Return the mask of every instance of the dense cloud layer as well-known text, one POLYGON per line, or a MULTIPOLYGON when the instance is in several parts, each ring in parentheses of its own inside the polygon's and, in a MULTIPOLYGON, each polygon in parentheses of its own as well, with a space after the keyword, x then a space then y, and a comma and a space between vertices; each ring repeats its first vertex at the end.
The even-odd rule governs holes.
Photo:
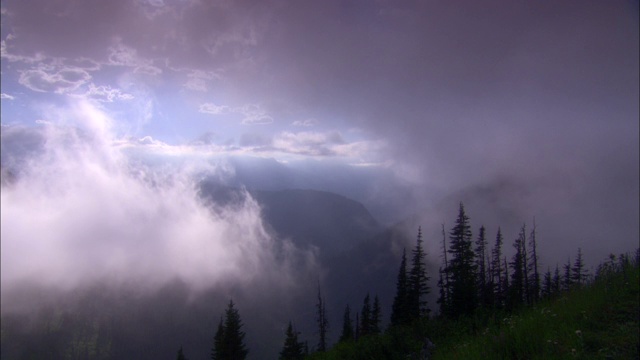
MULTIPOLYGON (((105 280, 114 284, 135 284, 139 287, 153 289, 175 279, 184 281, 195 290, 231 282, 242 285, 256 280, 271 281, 273 286, 289 286, 295 284, 290 261, 304 260, 297 264, 310 269, 315 265, 313 255, 302 253, 286 242, 276 242, 265 229, 257 203, 247 194, 228 207, 208 204, 198 195, 197 176, 214 176, 222 171, 213 165, 206 167, 189 167, 177 165, 152 166, 126 155, 121 144, 112 137, 109 118, 90 103, 79 103, 64 113, 68 125, 42 124, 37 130, 11 126, 2 128, 3 165, 15 165, 4 169, 1 197, 2 277, 3 300, 10 295, 15 285, 35 284, 69 289, 92 282, 105 280), (10 145, 27 140, 36 145, 28 153, 10 145)), ((3 310, 11 308, 13 304, 2 301, 3 310)))

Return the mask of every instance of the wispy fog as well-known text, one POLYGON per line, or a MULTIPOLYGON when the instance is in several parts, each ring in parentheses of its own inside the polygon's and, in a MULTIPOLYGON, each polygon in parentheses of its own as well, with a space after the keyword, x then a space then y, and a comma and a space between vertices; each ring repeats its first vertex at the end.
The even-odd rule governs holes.
POLYGON ((226 282, 245 284, 257 279, 273 281, 274 286, 292 285, 295 280, 290 274, 290 261, 297 261, 297 268, 314 267, 313 254, 302 253, 286 242, 274 240, 265 229, 258 204, 246 193, 230 205, 205 204, 198 193, 197 180, 203 176, 215 176, 227 170, 205 162, 198 164, 153 166, 127 155, 128 142, 113 137, 111 130, 112 120, 90 102, 79 102, 64 111, 58 109, 56 122, 42 122, 36 130, 10 125, 2 128, 3 164, 11 166, 4 169, 1 197, 2 279, 2 311, 10 310, 16 304, 8 302, 13 288, 18 285, 31 284, 68 289, 100 280, 115 284, 135 284, 140 288, 154 289, 172 280, 180 279, 197 291, 226 282), (11 146, 25 139, 31 139, 30 151, 11 146))

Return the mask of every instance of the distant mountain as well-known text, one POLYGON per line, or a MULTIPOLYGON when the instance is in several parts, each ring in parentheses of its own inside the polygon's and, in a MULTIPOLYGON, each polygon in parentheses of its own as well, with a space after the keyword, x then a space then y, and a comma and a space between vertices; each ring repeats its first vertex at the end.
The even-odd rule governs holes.
MULTIPOLYGON (((296 189, 275 191, 251 190, 250 194, 261 206, 263 218, 277 239, 289 239, 297 246, 304 249, 312 247, 316 249, 323 258, 331 257, 350 249, 380 232, 382 228, 365 207, 360 203, 337 194, 323 191, 296 189)), ((211 182, 202 182, 201 187, 201 196, 217 204, 224 205, 242 200, 243 192, 239 189, 221 186, 211 182)))
POLYGON ((275 231, 281 237, 291 238, 296 245, 304 247, 313 246, 318 248, 321 255, 326 256, 343 252, 368 239, 381 230, 380 226, 363 205, 355 201, 339 195, 327 192, 311 190, 283 190, 281 191, 255 191, 251 193, 262 206, 264 219, 275 231))

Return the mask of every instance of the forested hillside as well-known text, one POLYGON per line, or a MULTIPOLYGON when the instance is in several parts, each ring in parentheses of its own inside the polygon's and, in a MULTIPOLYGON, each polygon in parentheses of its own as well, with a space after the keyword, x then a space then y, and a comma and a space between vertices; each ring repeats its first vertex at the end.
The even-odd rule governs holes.
MULTIPOLYGON (((569 356, 588 358, 638 358, 638 253, 611 255, 593 271, 588 271, 580 247, 567 263, 541 268, 535 224, 522 226, 510 249, 500 228, 493 238, 482 225, 474 236, 464 205, 460 203, 458 214, 451 229, 441 228, 440 254, 427 254, 422 229, 418 227, 412 246, 403 250, 399 259, 394 254, 393 247, 404 242, 398 229, 388 229, 322 263, 328 274, 323 277, 311 276, 294 291, 282 292, 259 289, 249 292, 230 282, 222 288, 212 289, 194 296, 187 285, 178 280, 153 293, 144 293, 127 286, 116 289, 106 283, 45 299, 40 297, 39 311, 4 314, 2 318, 2 359, 105 359, 126 358, 149 359, 165 358, 192 359, 208 358, 215 359, 371 359, 482 358, 561 358, 569 356), (426 261, 428 255, 442 259, 438 271, 433 271, 434 264, 426 261)), ((24 284, 24 297, 37 299, 44 289, 24 284)), ((317 197, 322 193, 287 193, 304 200, 306 196, 317 197)), ((350 215, 367 214, 353 206, 350 215)), ((329 196, 327 202, 345 202, 339 198, 329 196)), ((345 223, 361 226, 360 222, 347 218, 345 223)), ((282 224, 273 228, 287 229, 282 224)))

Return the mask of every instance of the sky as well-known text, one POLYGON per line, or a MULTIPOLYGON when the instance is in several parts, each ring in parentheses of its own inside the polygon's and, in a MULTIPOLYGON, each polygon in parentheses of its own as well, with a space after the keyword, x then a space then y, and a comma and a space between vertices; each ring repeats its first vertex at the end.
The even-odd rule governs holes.
MULTIPOLYGON (((273 267, 274 241, 264 230, 259 208, 249 195, 239 208, 210 210, 199 201, 192 180, 210 175, 224 182, 271 189, 291 186, 334 191, 363 202, 385 224, 419 213, 417 222, 436 234, 442 221, 453 222, 460 201, 466 202, 473 225, 487 224, 490 235, 500 226, 513 228, 505 238, 516 238, 519 225, 535 216, 550 259, 562 261, 580 246, 591 259, 636 248, 639 240, 639 1, 411 1, 369 0, 285 1, 124 0, 108 1, 53 0, 1 1, 1 106, 3 178, 18 179, 2 188, 2 286, 27 279, 48 279, 71 286, 90 264, 96 264, 95 278, 133 267, 141 276, 166 272, 159 280, 178 274, 200 284, 199 273, 218 280, 234 272, 237 260, 248 253, 256 257, 256 277, 273 267), (186 268, 177 264, 158 270, 158 259, 165 259, 183 243, 186 250, 209 246, 225 266, 216 269, 199 254, 181 251, 186 268), (171 235, 189 228, 187 239, 177 244, 171 235), (281 182, 282 171, 296 175, 296 181, 281 182), (224 238, 241 239, 229 245, 224 238)), ((291 249, 292 259, 309 255, 291 249)))

